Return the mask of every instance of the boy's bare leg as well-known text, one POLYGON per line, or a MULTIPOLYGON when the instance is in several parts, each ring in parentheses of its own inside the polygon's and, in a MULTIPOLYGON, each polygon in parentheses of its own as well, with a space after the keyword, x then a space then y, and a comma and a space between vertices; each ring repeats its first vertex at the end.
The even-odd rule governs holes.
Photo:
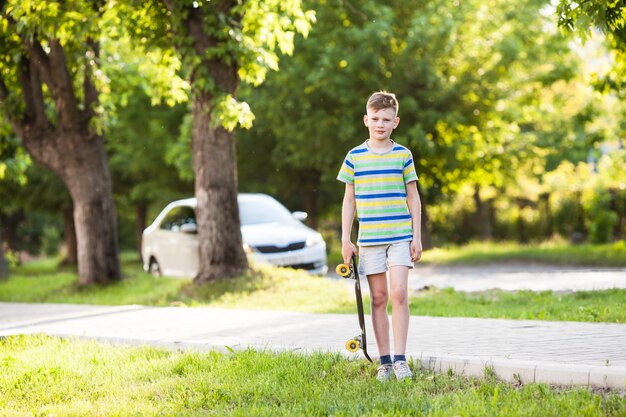
POLYGON ((369 285, 372 311, 372 323, 378 349, 379 356, 390 355, 389 322, 387 308, 389 298, 387 285, 386 272, 369 275, 367 277, 369 285))
POLYGON ((408 292, 407 294, 409 268, 405 266, 392 266, 390 270, 392 313, 392 323, 394 342, 394 355, 404 355, 406 351, 407 338, 410 315, 408 301, 408 292))

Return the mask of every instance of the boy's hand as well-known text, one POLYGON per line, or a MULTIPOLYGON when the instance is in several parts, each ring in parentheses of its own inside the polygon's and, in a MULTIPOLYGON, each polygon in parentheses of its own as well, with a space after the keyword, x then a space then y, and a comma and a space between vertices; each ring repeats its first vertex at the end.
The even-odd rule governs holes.
POLYGON ((412 262, 416 262, 420 260, 422 256, 423 249, 422 248, 421 240, 419 239, 415 239, 411 241, 410 246, 411 258, 412 262))
POLYGON ((342 256, 345 264, 349 264, 351 260, 352 256, 357 254, 357 249, 355 245, 350 241, 345 241, 343 242, 342 243, 342 256))

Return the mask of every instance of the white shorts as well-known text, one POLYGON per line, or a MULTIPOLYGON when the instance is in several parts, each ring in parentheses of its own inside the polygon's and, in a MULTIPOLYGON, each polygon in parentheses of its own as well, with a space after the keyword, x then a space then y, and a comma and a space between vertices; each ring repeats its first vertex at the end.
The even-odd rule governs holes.
POLYGON ((386 272, 389 267, 398 266, 406 266, 413 269, 413 264, 410 253, 410 241, 405 241, 389 244, 370 246, 359 246, 359 275, 371 275, 386 272))

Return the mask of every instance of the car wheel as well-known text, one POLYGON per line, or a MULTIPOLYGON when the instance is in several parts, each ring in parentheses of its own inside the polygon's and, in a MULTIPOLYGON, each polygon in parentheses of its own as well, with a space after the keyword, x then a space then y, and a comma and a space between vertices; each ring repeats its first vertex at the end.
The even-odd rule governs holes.
POLYGON ((149 271, 152 275, 156 277, 160 277, 162 275, 160 267, 156 259, 152 258, 150 261, 149 267, 149 271))

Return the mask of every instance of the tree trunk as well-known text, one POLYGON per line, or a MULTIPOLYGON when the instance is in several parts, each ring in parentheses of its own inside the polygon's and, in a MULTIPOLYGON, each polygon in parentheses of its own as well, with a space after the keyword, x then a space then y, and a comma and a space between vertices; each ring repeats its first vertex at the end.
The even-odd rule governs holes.
POLYGON ((522 213, 525 206, 524 202, 521 201, 521 199, 517 199, 518 213, 517 219, 518 241, 521 243, 527 243, 528 241, 525 224, 522 213))
POLYGON ((620 192, 615 188, 609 188, 610 198, 610 203, 609 207, 617 216, 617 220, 614 226, 612 234, 612 238, 616 241, 621 240, 622 238, 626 223, 626 219, 625 212, 624 208, 626 201, 623 197, 620 200, 620 192))
POLYGON ((577 204, 577 209, 575 221, 575 226, 570 241, 575 244, 580 244, 584 242, 587 238, 587 231, 585 225, 585 217, 584 208, 582 202, 582 191, 576 191, 575 196, 577 204))
POLYGON ((552 237, 554 233, 554 224, 553 215, 550 203, 551 194, 549 192, 540 194, 540 201, 542 202, 544 215, 546 224, 545 232, 544 237, 548 239, 552 237))
MULTIPOLYGON (((64 47, 58 39, 45 39, 45 48, 38 37, 22 36, 21 43, 24 49, 17 65, 23 103, 23 112, 16 106, 11 107, 8 117, 15 132, 22 140, 23 145, 33 159, 48 168, 60 178, 68 189, 73 201, 79 277, 80 284, 104 283, 122 278, 118 256, 116 215, 112 195, 112 186, 103 137, 93 129, 92 124, 98 102, 98 93, 92 79, 99 57, 99 44, 91 40, 84 44, 84 53, 93 56, 88 63, 76 63, 72 68, 82 67, 82 94, 75 93, 76 73, 72 72, 64 47), (45 99, 44 90, 47 94, 48 100, 45 99)), ((10 92, 0 73, 0 100, 3 104, 10 96, 10 92)))
MULTIPOLYGON (((222 42, 221 34, 208 33, 206 28, 207 12, 213 16, 218 15, 227 19, 238 19, 237 14, 232 11, 239 3, 234 0, 226 0, 212 3, 209 7, 177 7, 174 0, 162 0, 173 16, 179 15, 184 10, 183 22, 181 35, 188 36, 191 41, 192 54, 198 61, 191 72, 190 81, 193 90, 192 105, 192 140, 193 162, 195 174, 195 195, 197 200, 196 217, 198 229, 199 252, 198 273, 193 282, 200 283, 222 278, 232 278, 242 274, 248 267, 247 258, 243 249, 237 195, 236 158, 234 135, 223 128, 219 121, 211 120, 212 103, 216 93, 235 96, 239 83, 237 59, 226 52, 226 56, 219 57, 212 53, 213 58, 207 58, 207 51, 222 42), (206 87, 208 78, 213 87, 206 87)), ((189 49, 182 47, 181 51, 184 55, 189 53, 189 49)))
POLYGON ((197 93, 193 98, 192 117, 193 121, 192 134, 193 162, 195 173, 195 195, 197 200, 196 217, 198 228, 199 252, 199 271, 193 282, 202 283, 221 278, 231 278, 242 274, 248 266, 241 235, 239 212, 237 198, 236 159, 235 142, 232 134, 220 126, 212 126, 210 116, 210 95, 197 93))
POLYGON ((6 259, 4 251, 3 228, 0 223, 0 281, 5 280, 10 276, 10 273, 7 260, 6 259))
POLYGON ((65 257, 62 264, 71 265, 75 265, 78 263, 77 248, 76 231, 74 223, 73 210, 71 209, 63 209, 64 235, 64 239, 66 251, 65 257))
POLYGON ((3 238, 7 245, 8 249, 16 252, 20 251, 18 233, 18 228, 25 219, 24 210, 20 209, 15 212, 9 215, 0 214, 0 224, 2 224, 4 228, 3 233, 3 238))
POLYGON ((120 279, 121 273, 118 256, 116 211, 112 197, 112 187, 107 158, 102 137, 94 134, 62 131, 56 130, 52 132, 35 132, 23 136, 24 145, 34 159, 46 166, 59 176, 69 190, 74 206, 73 215, 76 234, 79 283, 84 285, 101 284, 120 279))
POLYGON ((480 196, 480 186, 476 185, 475 184, 473 197, 476 211, 475 214, 479 235, 482 240, 491 240, 493 237, 493 226, 491 222, 490 209, 490 205, 483 201, 480 196))

